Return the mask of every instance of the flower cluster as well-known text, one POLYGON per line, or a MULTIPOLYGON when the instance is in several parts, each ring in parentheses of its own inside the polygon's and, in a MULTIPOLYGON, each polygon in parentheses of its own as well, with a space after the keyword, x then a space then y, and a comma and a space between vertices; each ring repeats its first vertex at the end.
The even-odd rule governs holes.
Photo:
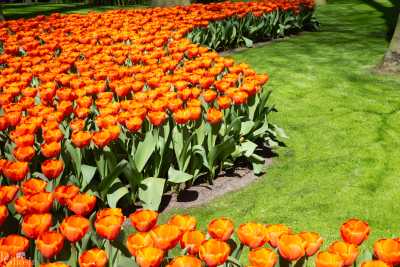
MULTIPOLYGON (((192 216, 178 214, 173 216, 164 224, 158 224, 158 213, 151 210, 137 210, 125 218, 120 208, 104 208, 90 216, 90 220, 83 216, 77 214, 66 217, 58 227, 52 227, 52 219, 50 213, 33 214, 24 217, 22 228, 25 236, 13 234, 0 238, 0 264, 8 267, 7 262, 17 260, 23 262, 24 266, 32 266, 30 260, 17 256, 27 252, 30 243, 29 239, 33 239, 36 248, 45 259, 56 259, 64 247, 65 240, 69 242, 72 249, 79 248, 80 252, 77 259, 80 267, 92 266, 104 267, 110 260, 114 261, 124 254, 122 250, 107 250, 103 249, 113 242, 122 242, 120 245, 125 247, 130 254, 127 258, 133 263, 132 259, 141 267, 150 267, 167 266, 171 267, 186 266, 200 267, 204 265, 213 267, 228 263, 240 265, 240 255, 245 248, 249 249, 248 256, 248 266, 259 267, 273 267, 278 262, 296 262, 305 265, 309 257, 316 255, 315 260, 316 267, 343 267, 353 265, 360 253, 359 246, 369 237, 370 229, 367 223, 357 219, 351 219, 345 222, 340 228, 342 240, 333 242, 326 251, 318 252, 324 241, 319 234, 314 232, 306 232, 294 233, 290 227, 282 224, 266 224, 251 222, 242 224, 235 230, 234 222, 227 218, 214 219, 208 224, 206 233, 198 229, 196 218, 192 216), (87 237, 95 234, 111 243, 103 243, 103 248, 95 247, 87 248, 87 237), (179 246, 181 250, 181 256, 171 257, 169 251, 179 246), (124 238, 120 238, 124 231, 131 234, 124 238)), ((400 263, 400 239, 382 239, 375 242, 373 249, 375 260, 365 258, 362 263, 362 267, 383 267, 394 266, 400 263)), ((57 262, 41 264, 40 267, 61 266, 70 266, 65 263, 57 262)))

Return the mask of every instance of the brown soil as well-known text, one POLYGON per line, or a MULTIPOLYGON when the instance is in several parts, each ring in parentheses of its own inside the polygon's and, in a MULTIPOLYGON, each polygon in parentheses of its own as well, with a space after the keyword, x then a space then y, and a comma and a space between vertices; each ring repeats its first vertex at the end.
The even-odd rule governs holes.
MULTIPOLYGON (((213 186, 206 183, 202 183, 191 187, 182 191, 178 194, 174 193, 168 194, 163 199, 160 210, 162 211, 166 211, 177 208, 188 208, 202 205, 212 201, 216 198, 221 196, 229 192, 233 192, 245 187, 250 184, 261 179, 262 176, 257 176, 247 167, 238 167, 231 173, 221 172, 213 182, 213 186)), ((270 166, 272 163, 272 158, 268 158, 264 161, 266 166, 270 166)))

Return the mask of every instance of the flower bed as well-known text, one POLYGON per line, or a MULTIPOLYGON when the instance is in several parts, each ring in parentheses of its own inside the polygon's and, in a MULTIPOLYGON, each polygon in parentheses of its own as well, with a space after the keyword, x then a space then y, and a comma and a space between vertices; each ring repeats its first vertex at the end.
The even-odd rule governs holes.
MULTIPOLYGON (((86 217, 95 220, 93 210, 105 207, 131 209, 137 205, 156 210, 164 192, 193 184, 199 178, 205 178, 211 183, 221 168, 234 168, 236 160, 247 160, 256 174, 263 171, 262 147, 274 147, 282 130, 269 122, 269 114, 275 110, 267 103, 270 93, 263 88, 269 76, 258 74, 246 64, 239 64, 185 38, 193 29, 206 26, 213 21, 225 20, 233 16, 245 17, 252 13, 256 16, 276 10, 293 10, 309 1, 280 0, 274 2, 273 9, 269 2, 208 5, 136 10, 119 10, 101 13, 41 16, 32 19, 1 22, 0 27, 0 149, 0 236, 9 236, 0 240, 0 251, 11 243, 16 246, 8 253, 14 256, 19 245, 38 263, 59 253, 65 237, 72 243, 82 238, 82 242, 60 255, 70 258, 72 267, 77 261, 77 251, 94 246, 104 247, 104 241, 93 235, 81 236, 72 226, 91 228, 86 217), (12 234, 25 234, 29 241, 12 234), (49 248, 47 242, 54 242, 57 246, 49 248), (36 250, 32 240, 36 240, 36 250)), ((102 221, 104 229, 122 225, 122 217, 105 214, 105 222, 98 213, 96 219, 102 221)), ((88 258, 102 254, 101 250, 86 253, 88 258)), ((116 242, 108 247, 117 247, 116 242)))
MULTIPOLYGON (((316 232, 293 233, 290 227, 282 224, 265 224, 253 222, 242 224, 235 231, 234 222, 227 218, 214 219, 208 225, 206 234, 197 228, 196 218, 189 215, 173 215, 166 224, 157 224, 158 213, 151 210, 138 210, 131 214, 126 224, 121 210, 117 208, 106 208, 92 214, 89 219, 79 215, 66 216, 58 227, 59 231, 50 231, 52 215, 48 213, 30 215, 24 218, 22 229, 27 237, 13 234, 0 238, 0 265, 21 267, 26 266, 59 267, 77 266, 77 261, 80 267, 130 266, 149 267, 167 266, 171 267, 232 266, 242 267, 241 262, 246 261, 249 266, 259 267, 288 266, 307 266, 311 258, 317 267, 342 267, 346 266, 383 267, 395 266, 400 263, 400 239, 381 239, 376 241, 373 248, 373 254, 367 249, 361 249, 361 244, 369 237, 370 229, 367 223, 357 219, 348 220, 340 228, 341 239, 331 243, 326 251, 319 251, 324 239, 316 232), (31 261, 24 256, 34 244, 26 237, 35 239, 36 250, 31 261), (247 260, 240 258, 245 249, 248 253, 247 260), (53 263, 39 263, 53 259, 53 263)), ((55 195, 61 205, 65 200, 64 196, 55 195)), ((5 217, 0 209, 0 219, 5 217)))

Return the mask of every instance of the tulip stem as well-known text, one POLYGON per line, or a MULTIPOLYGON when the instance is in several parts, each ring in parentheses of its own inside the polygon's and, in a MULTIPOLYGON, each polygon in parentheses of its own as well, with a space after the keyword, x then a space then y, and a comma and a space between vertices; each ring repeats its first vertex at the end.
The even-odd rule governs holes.
POLYGON ((78 256, 77 249, 75 243, 71 243, 71 257, 70 264, 71 262, 71 267, 75 267, 78 265, 76 265, 78 260, 78 256))
POLYGON ((113 266, 113 251, 112 247, 111 242, 109 239, 107 243, 108 249, 109 258, 109 262, 108 266, 111 267, 113 266))

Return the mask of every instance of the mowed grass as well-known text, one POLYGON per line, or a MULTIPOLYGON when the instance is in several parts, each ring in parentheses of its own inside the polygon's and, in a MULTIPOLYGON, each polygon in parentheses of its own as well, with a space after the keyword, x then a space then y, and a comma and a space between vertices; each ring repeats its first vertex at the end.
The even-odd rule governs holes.
MULTIPOLYGON (((333 240, 339 238, 338 229, 342 222, 351 217, 357 217, 369 222, 373 230, 367 244, 370 248, 375 239, 400 235, 400 77, 375 75, 370 71, 379 63, 386 49, 387 16, 360 1, 346 1, 332 1, 329 5, 318 8, 316 14, 322 25, 320 32, 306 33, 288 39, 272 42, 262 47, 249 49, 232 55, 235 60, 250 64, 257 72, 270 74, 270 81, 267 88, 273 90, 271 102, 280 110, 272 116, 273 122, 284 128, 290 138, 284 141, 287 146, 278 150, 279 156, 262 180, 238 192, 229 194, 201 207, 184 210, 175 210, 162 215, 162 221, 174 213, 190 213, 197 217, 200 228, 204 229, 211 219, 224 216, 232 218, 237 225, 249 221, 268 223, 285 223, 297 231, 307 230, 320 232, 325 239, 325 247, 333 240)), ((74 9, 69 11, 83 13, 93 9, 74 9)), ((94 9, 99 12, 109 7, 94 9)), ((390 6, 385 1, 381 0, 382 5, 390 6)))
POLYGON ((167 216, 173 213, 190 213, 198 218, 200 226, 204 228, 211 219, 223 216, 233 218, 237 225, 250 221, 287 224, 297 231, 307 230, 320 232, 325 239, 325 245, 339 237, 338 229, 347 218, 357 217, 368 221, 373 230, 368 242, 369 247, 377 238, 400 236, 400 78, 392 76, 379 76, 371 73, 371 69, 380 61, 387 47, 385 22, 380 13, 360 1, 337 1, 318 9, 316 14, 322 25, 321 32, 307 33, 285 40, 273 42, 262 47, 249 49, 232 55, 235 60, 247 63, 258 72, 270 74, 270 81, 267 88, 273 90, 271 103, 275 104, 279 112, 273 115, 273 122, 284 128, 290 138, 285 141, 287 146, 278 150, 279 156, 262 180, 239 192, 231 193, 207 205, 197 208, 170 212, 167 216))

